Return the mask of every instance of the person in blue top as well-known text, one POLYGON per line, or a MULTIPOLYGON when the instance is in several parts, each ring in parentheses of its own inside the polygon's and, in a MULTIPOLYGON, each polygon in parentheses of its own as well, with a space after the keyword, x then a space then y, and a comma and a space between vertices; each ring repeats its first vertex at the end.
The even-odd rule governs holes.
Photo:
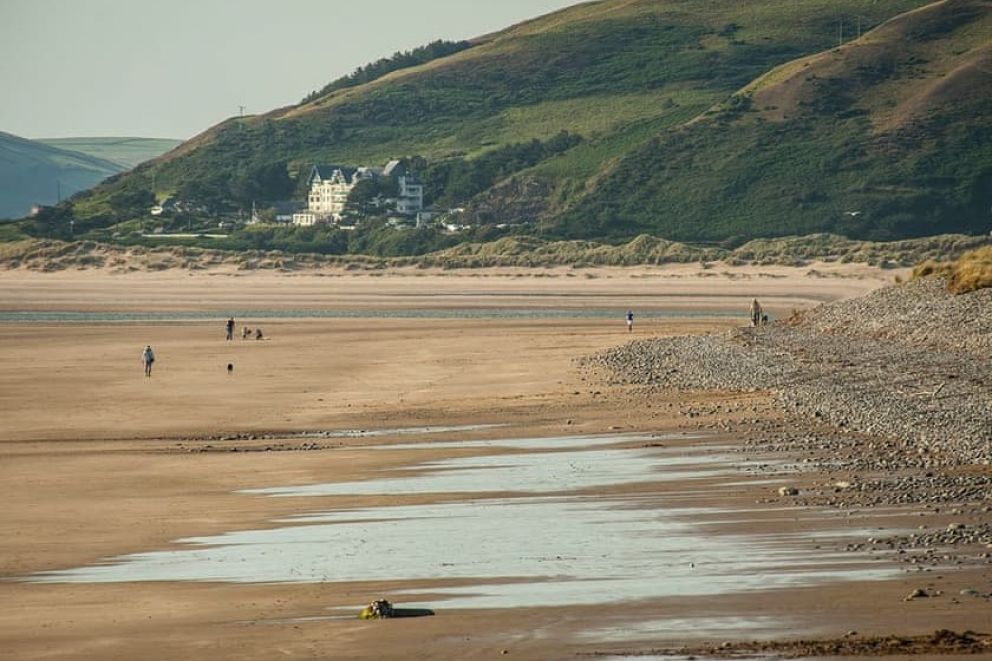
POLYGON ((634 313, 629 309, 626 314, 626 321, 628 332, 632 332, 633 328, 634 318, 634 313))

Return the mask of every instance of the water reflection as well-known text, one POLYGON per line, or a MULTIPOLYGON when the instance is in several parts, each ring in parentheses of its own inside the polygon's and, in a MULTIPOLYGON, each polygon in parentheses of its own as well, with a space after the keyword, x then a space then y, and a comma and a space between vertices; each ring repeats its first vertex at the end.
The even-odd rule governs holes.
MULTIPOLYGON (((445 596, 445 607, 490 608, 618 603, 672 596, 711 595, 836 581, 873 579, 896 573, 895 569, 868 568, 858 555, 813 549, 808 534, 745 534, 724 532, 707 524, 725 520, 734 513, 723 509, 679 506, 685 493, 628 496, 589 494, 589 489, 641 482, 730 475, 730 457, 701 450, 689 453, 656 447, 616 447, 640 437, 621 436, 527 441, 527 449, 512 450, 512 443, 495 442, 503 454, 455 458, 419 464, 409 476, 354 482, 259 490, 255 492, 278 496, 380 494, 394 496, 392 506, 330 511, 284 519, 282 527, 179 540, 184 548, 123 556, 101 565, 51 572, 31 577, 36 582, 212 581, 254 583, 384 581, 429 581, 459 578, 466 586, 431 585, 429 594, 445 596), (484 498, 452 503, 402 504, 403 494, 482 493, 513 492, 517 497, 484 498)), ((843 545, 823 543, 842 534, 827 530, 816 537, 821 548, 843 545)), ((419 590, 407 590, 402 603, 416 607, 419 590)), ((726 482, 740 479, 735 472, 726 482)))

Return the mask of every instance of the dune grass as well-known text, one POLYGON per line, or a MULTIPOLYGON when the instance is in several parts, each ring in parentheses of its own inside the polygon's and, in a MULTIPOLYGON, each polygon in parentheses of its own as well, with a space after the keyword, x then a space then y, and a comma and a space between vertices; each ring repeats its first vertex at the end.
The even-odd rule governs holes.
POLYGON ((951 235, 887 243, 860 242, 830 235, 752 241, 735 249, 687 244, 644 235, 624 243, 608 244, 592 241, 551 241, 529 236, 512 236, 486 243, 466 243, 424 255, 392 258, 364 255, 330 255, 257 250, 234 251, 193 245, 130 246, 112 245, 89 241, 24 240, 0 244, 0 268, 22 268, 44 272, 106 267, 116 272, 159 271, 171 268, 201 270, 227 266, 244 271, 262 270, 292 272, 334 267, 356 270, 378 270, 389 267, 472 269, 491 267, 525 267, 529 268, 663 265, 697 263, 708 269, 715 261, 730 265, 780 265, 806 268, 817 262, 857 263, 889 268, 923 263, 916 271, 917 277, 937 273, 948 277, 957 269, 956 288, 965 291, 992 283, 992 247, 985 246, 987 238, 951 235), (959 265, 945 260, 967 255, 959 265))
POLYGON ((0 248, 3 248, 5 243, 20 241, 28 238, 19 225, 12 222, 0 222, 0 248))
POLYGON ((948 281, 948 290, 955 294, 961 294, 992 287, 992 246, 986 246, 966 253, 956 260, 948 262, 941 262, 929 260, 918 266, 912 275, 916 278, 934 275, 945 277, 948 281))

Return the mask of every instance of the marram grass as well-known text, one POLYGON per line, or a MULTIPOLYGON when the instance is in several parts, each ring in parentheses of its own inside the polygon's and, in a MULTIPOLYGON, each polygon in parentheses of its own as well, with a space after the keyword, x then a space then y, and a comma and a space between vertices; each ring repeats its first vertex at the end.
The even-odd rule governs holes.
POLYGON ((992 246, 986 246, 963 254, 957 261, 943 263, 929 260, 917 267, 914 271, 914 277, 925 277, 931 275, 938 275, 948 279, 948 289, 955 294, 962 294, 986 288, 992 287, 992 246))

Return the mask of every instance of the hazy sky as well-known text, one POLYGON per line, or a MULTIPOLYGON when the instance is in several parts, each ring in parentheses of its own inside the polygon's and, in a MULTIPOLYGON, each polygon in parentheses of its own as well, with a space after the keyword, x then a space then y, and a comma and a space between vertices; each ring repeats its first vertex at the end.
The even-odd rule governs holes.
POLYGON ((565 6, 580 4, 578 0, 161 0, 0 0, 0 130, 29 138, 84 136, 130 136, 187 138, 238 112, 242 104, 248 115, 295 103, 310 92, 370 61, 438 39, 456 40, 474 37, 565 6))

